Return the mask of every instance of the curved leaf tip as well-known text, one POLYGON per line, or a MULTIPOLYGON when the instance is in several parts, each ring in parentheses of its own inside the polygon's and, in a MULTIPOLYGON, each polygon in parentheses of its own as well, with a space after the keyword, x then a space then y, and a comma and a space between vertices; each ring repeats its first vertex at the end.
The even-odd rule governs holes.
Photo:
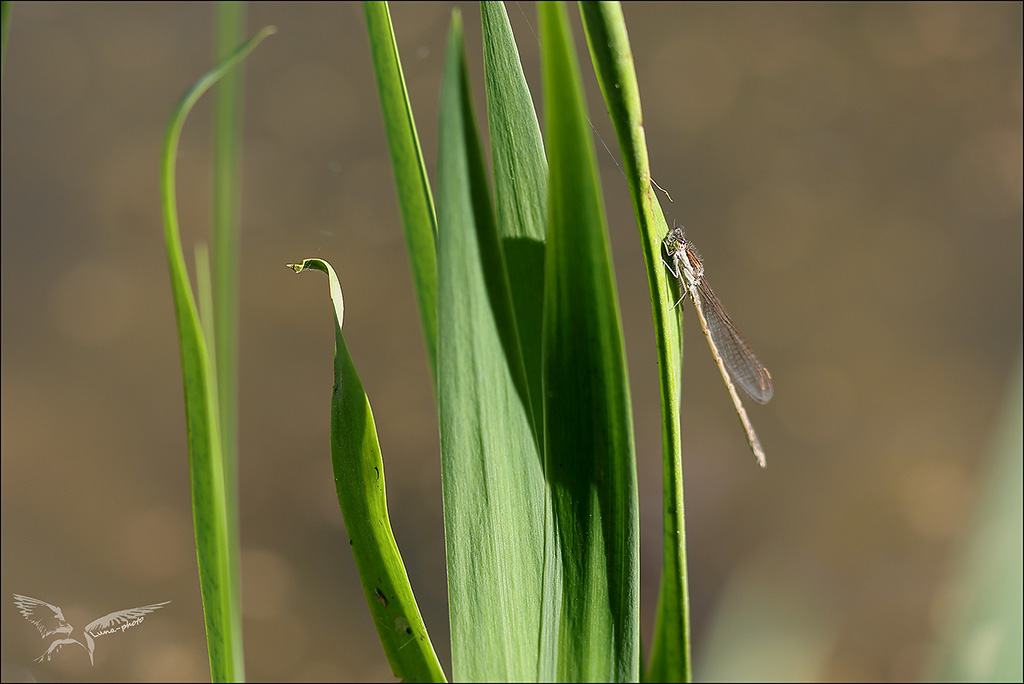
POLYGON ((259 41, 273 34, 277 33, 277 27, 273 25, 268 25, 259 31, 256 37, 259 41))
POLYGON ((336 276, 331 266, 326 262, 320 259, 314 258, 308 258, 299 263, 285 264, 288 268, 292 269, 295 273, 299 273, 305 270, 312 269, 317 270, 336 276))
POLYGON ((308 258, 297 264, 285 264, 296 273, 300 273, 305 270, 318 270, 328 275, 330 282, 331 297, 334 305, 338 328, 340 329, 344 318, 344 305, 343 296, 339 280, 336 273, 329 263, 321 259, 315 258, 308 258))

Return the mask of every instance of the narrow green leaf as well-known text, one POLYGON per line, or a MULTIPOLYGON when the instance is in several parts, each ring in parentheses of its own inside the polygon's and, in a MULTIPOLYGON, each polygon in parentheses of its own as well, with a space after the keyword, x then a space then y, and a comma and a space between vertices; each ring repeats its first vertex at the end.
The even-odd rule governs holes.
MULTIPOLYGON (((230 573, 236 586, 241 584, 237 446, 239 283, 242 117, 243 104, 242 97, 243 69, 227 71, 214 90, 212 215, 212 306, 210 313, 213 331, 207 338, 215 371, 220 421, 225 490, 225 503, 228 515, 228 541, 230 573)), ((223 0, 216 5, 215 59, 220 61, 228 57, 244 39, 245 2, 223 0)), ((240 620, 240 604, 231 609, 232 619, 240 620)), ((237 648, 240 662, 244 659, 240 641, 237 648)), ((241 602, 240 592, 234 592, 233 600, 241 602)), ((241 623, 233 627, 240 633, 241 623)))
POLYGON ((235 594, 240 588, 231 575, 227 507, 220 436, 219 413, 208 348, 198 316, 196 303, 186 269, 177 217, 175 182, 176 155, 181 131, 188 113, 202 95, 228 70, 233 67, 275 29, 268 26, 201 78, 187 91, 174 110, 166 131, 161 160, 161 195, 164 218, 164 232, 181 352, 190 461, 190 478, 200 580, 213 681, 241 681, 244 677, 241 647, 240 618, 232 613, 239 605, 235 594))
POLYGON ((537 641, 539 630, 544 533, 545 493, 541 455, 534 437, 524 371, 502 251, 491 203, 481 147, 474 121, 464 54, 461 17, 456 11, 451 22, 441 98, 438 191, 439 336, 438 341, 438 392, 451 630, 454 680, 463 681, 532 681, 538 678, 537 641))
POLYGON ((542 634, 542 649, 549 651, 551 638, 557 638, 557 679, 561 681, 637 681, 639 674, 639 544, 636 469, 624 345, 603 206, 577 62, 563 4, 541 3, 539 7, 547 146, 550 171, 543 338, 545 421, 545 462, 554 513, 554 537, 547 562, 559 575, 546 574, 545 628, 555 621, 558 634, 542 634))
POLYGON ((436 381, 437 367, 437 259, 435 248, 437 229, 434 205, 396 44, 389 11, 386 2, 368 2, 364 4, 369 39, 386 133, 403 221, 407 247, 431 371, 436 381))
MULTIPOLYGON (((214 326, 222 433, 226 465, 230 467, 225 479, 234 489, 237 434, 238 273, 239 269, 240 233, 242 107, 243 71, 231 70, 225 74, 214 90, 213 146, 212 278, 215 318, 214 326)), ((215 54, 218 61, 230 55, 242 41, 245 21, 245 3, 228 0, 217 3, 215 54)))
POLYGON ((205 242, 198 242, 194 247, 194 255, 196 278, 197 305, 200 323, 209 353, 209 364, 211 368, 216 368, 216 353, 215 346, 211 342, 214 338, 214 324, 213 291, 209 252, 205 242))
POLYGON ((541 406, 541 330, 543 302, 544 244, 547 215, 547 164, 537 117, 519 58, 518 51, 504 5, 500 2, 481 2, 485 77, 498 228, 511 284, 511 291, 530 393, 532 410, 539 444, 543 444, 541 406))
POLYGON ((300 264, 288 265, 297 273, 313 268, 328 274, 335 317, 335 343, 334 386, 331 407, 331 455, 338 498, 365 595, 375 626, 394 675, 406 681, 444 682, 445 678, 431 644, 390 525, 387 506, 383 462, 370 404, 347 348, 342 331, 344 304, 340 283, 332 267, 321 259, 306 259, 300 264))
POLYGON ((9 30, 9 25, 11 6, 12 3, 8 0, 3 0, 0 3, 0 75, 2 75, 3 67, 5 63, 7 42, 9 30))
POLYGON ((580 10, 594 67, 622 150, 623 166, 633 202, 647 270, 658 347, 663 449, 663 564, 655 631, 648 675, 649 681, 691 681, 688 584, 687 580, 679 408, 679 386, 682 340, 667 270, 662 261, 661 242, 668 228, 650 182, 650 168, 636 76, 621 6, 616 2, 580 3, 580 10))

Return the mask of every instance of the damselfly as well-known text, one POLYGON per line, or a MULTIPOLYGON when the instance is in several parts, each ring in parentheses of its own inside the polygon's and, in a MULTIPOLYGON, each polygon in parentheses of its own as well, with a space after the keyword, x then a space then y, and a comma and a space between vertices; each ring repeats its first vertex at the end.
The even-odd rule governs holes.
POLYGON ((669 260, 663 259, 673 276, 679 279, 683 293, 673 308, 689 294, 693 302, 704 333, 747 436, 748 442, 761 467, 766 467, 765 455, 735 388, 738 384, 755 402, 766 403, 771 399, 773 391, 771 376, 749 347, 706 282, 703 262, 689 241, 685 239, 682 227, 674 227, 663 240, 663 249, 669 260))

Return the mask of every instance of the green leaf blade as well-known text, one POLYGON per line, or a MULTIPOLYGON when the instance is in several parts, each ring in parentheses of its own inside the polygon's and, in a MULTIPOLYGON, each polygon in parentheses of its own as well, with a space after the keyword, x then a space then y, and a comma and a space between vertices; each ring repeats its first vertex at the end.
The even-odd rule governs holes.
POLYGON ((537 679, 537 637, 540 619, 545 488, 541 456, 535 436, 509 285, 487 184, 487 176, 474 121, 465 62, 460 14, 454 13, 451 26, 441 100, 438 191, 438 260, 439 292, 438 395, 454 680, 463 681, 533 681, 537 679))
POLYGON ((648 276, 659 358, 663 459, 663 563, 655 630, 647 679, 651 681, 691 681, 688 579, 686 564, 685 529, 679 412, 679 381, 682 356, 682 338, 667 270, 662 262, 662 239, 668 228, 650 181, 650 167, 637 81, 621 6, 616 2, 579 3, 594 68, 622 151, 623 167, 632 198, 648 276))
POLYGON ((445 678, 420 613, 389 522, 382 456, 369 401, 348 350, 342 331, 344 304, 340 283, 331 265, 321 259, 306 259, 301 264, 289 265, 294 271, 317 270, 328 274, 335 315, 335 363, 331 410, 331 455, 337 493, 354 557, 375 627, 395 676, 407 681, 444 682, 445 678))
MULTIPOLYGON (((212 287, 210 313, 212 332, 207 332, 207 340, 212 342, 212 358, 215 365, 228 527, 229 570, 235 584, 241 585, 240 551, 241 545, 238 494, 238 412, 239 278, 243 99, 242 95, 243 73, 240 69, 226 72, 214 90, 213 154, 212 287)), ((245 2, 222 0, 216 6, 215 58, 219 61, 228 57, 244 39, 245 21, 245 2)), ((237 622, 234 629, 241 634, 241 605, 232 606, 231 615, 237 622)), ((239 661, 244 662, 241 642, 237 648, 239 661)), ((240 592, 235 592, 234 601, 241 601, 240 592)))
MULTIPOLYGON (((212 210, 213 217, 211 246, 215 352, 225 460, 228 466, 227 481, 232 488, 237 477, 237 389, 238 323, 241 184, 243 73, 232 70, 224 74, 214 91, 212 210)), ((221 0, 216 6, 215 59, 223 60, 242 43, 245 21, 245 3, 232 0, 221 0)), ((237 493, 232 493, 232 499, 237 500, 237 493)))
POLYGON ((369 1, 364 3, 367 28, 387 138, 403 221, 404 230, 429 363, 436 387, 437 365, 437 265, 436 246, 437 224, 433 200, 406 86, 387 3, 369 1))
POLYGON ((199 79, 184 95, 173 112, 167 128, 161 159, 161 195, 164 218, 164 233, 181 353, 189 450, 190 478, 198 563, 212 681, 241 681, 245 677, 242 657, 238 591, 238 583, 232 575, 229 525, 215 373, 210 360, 209 340, 205 338, 184 258, 177 215, 175 180, 176 155, 181 132, 187 115, 198 100, 214 83, 252 51, 258 43, 276 30, 268 26, 237 49, 227 58, 199 79))
POLYGON ((10 23, 10 13, 12 3, 8 0, 3 0, 0 4, 0 78, 2 78, 3 66, 5 63, 7 42, 10 23))
POLYGON ((512 290, 512 296, 539 444, 543 442, 541 413, 541 333, 543 302, 544 245, 546 229, 548 168, 539 125, 504 4, 499 2, 481 2, 487 108, 493 168, 497 222, 512 290))
POLYGON ((639 674, 639 539, 635 457, 623 341, 603 207, 578 69, 564 7, 554 3, 539 4, 549 169, 549 220, 546 257, 544 335, 545 458, 555 523, 552 567, 561 570, 546 586, 560 586, 560 594, 545 602, 546 618, 557 620, 557 678, 562 681, 637 681, 639 674))

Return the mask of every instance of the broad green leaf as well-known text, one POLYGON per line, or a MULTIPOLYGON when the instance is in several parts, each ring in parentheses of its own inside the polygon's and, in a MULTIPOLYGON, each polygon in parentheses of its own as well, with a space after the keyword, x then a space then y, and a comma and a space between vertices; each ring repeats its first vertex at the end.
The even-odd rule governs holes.
POLYGON ((542 633, 542 650, 550 653, 552 638, 557 645, 557 679, 561 681, 637 681, 639 674, 639 539, 635 457, 624 346, 604 211, 578 67, 564 5, 554 3, 538 4, 549 174, 549 221, 547 238, 543 338, 546 473, 552 497, 554 527, 545 580, 545 630, 554 622, 556 633, 542 633))
POLYGON ((391 157, 415 289, 431 371, 436 383, 437 367, 437 258, 435 248, 437 229, 434 205, 402 70, 388 7, 385 2, 364 2, 370 47, 377 81, 388 145, 391 157))
POLYGON ((187 91, 174 110, 167 128, 161 160, 161 195, 165 228, 164 232, 181 352, 190 461, 190 477, 198 563, 211 667, 212 681, 239 681, 244 678, 238 610, 238 583, 232 575, 229 526, 221 444, 215 373, 210 361, 209 342, 204 337, 185 263, 177 218, 175 180, 177 148, 185 118, 197 101, 225 72, 233 67, 275 29, 269 26, 237 49, 217 66, 202 77, 187 91))
POLYGON ((543 299, 544 243, 547 215, 547 165, 538 122, 504 4, 499 2, 481 2, 485 75, 498 230, 501 237, 530 393, 532 410, 539 444, 543 444, 541 406, 541 330, 543 299))
POLYGON ((580 3, 580 9, 595 70, 622 150, 623 166, 633 201, 647 271, 658 346, 663 448, 663 565, 655 630, 648 677, 652 681, 691 681, 688 584, 687 580, 679 408, 679 386, 682 340, 667 270, 663 264, 661 242, 668 228, 650 181, 650 168, 636 76, 621 6, 616 2, 580 3))
POLYGON ((331 406, 331 454, 337 493, 353 553, 371 615, 394 675, 406 681, 443 682, 445 678, 435 654, 414 597, 404 565, 392 532, 388 515, 383 463, 370 404, 347 348, 342 331, 344 312, 343 296, 337 275, 328 263, 319 259, 306 259, 300 264, 288 265, 297 272, 314 269, 328 274, 335 317, 335 352, 334 385, 331 406))
POLYGON ((532 681, 537 679, 537 637, 539 630, 544 533, 545 493, 541 456, 533 432, 525 376, 502 251, 492 209, 482 152, 474 121, 464 54, 461 16, 456 11, 451 22, 441 97, 438 188, 438 395, 453 666, 453 678, 458 681, 532 681))

